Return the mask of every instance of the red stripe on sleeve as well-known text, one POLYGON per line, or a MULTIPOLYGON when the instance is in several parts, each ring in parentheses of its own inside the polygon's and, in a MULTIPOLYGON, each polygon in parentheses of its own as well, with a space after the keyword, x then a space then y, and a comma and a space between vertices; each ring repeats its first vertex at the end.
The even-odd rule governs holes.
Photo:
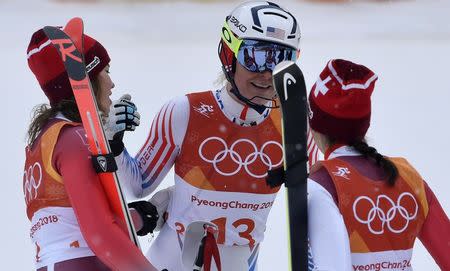
MULTIPOLYGON (((164 150, 165 149, 167 145, 166 130, 166 115, 168 110, 168 106, 165 107, 164 112, 160 126, 159 121, 158 119, 157 127, 157 131, 161 130, 158 135, 158 131, 157 133, 154 139, 153 138, 152 146, 155 146, 158 141, 161 140, 162 142, 161 146, 159 146, 157 152, 153 158, 150 161, 146 167, 144 175, 147 176, 157 165, 158 161, 162 155, 164 150)), ((159 115, 158 118, 159 120, 159 115)))
MULTIPOLYGON (((169 145, 170 147, 168 151, 164 157, 162 161, 159 165, 157 169, 153 175, 155 176, 159 176, 159 175, 169 159, 170 159, 175 148, 175 145, 173 140, 172 123, 172 119, 173 107, 175 106, 172 106, 170 113, 169 121, 168 125, 169 133, 169 139, 170 143, 169 145)), ((155 156, 155 158, 152 162, 156 160, 157 161, 155 156)), ((165 145, 167 145, 166 143, 164 146, 165 149, 165 145)), ((162 149, 161 149, 162 151, 164 150, 162 149)))
POLYGON ((154 145, 154 138, 157 138, 157 136, 155 136, 155 130, 157 133, 157 128, 160 116, 163 110, 162 108, 158 113, 157 117, 153 120, 151 130, 150 128, 149 136, 148 136, 146 141, 138 153, 138 156, 140 156, 142 152, 146 149, 149 142, 153 142, 150 144, 154 145))

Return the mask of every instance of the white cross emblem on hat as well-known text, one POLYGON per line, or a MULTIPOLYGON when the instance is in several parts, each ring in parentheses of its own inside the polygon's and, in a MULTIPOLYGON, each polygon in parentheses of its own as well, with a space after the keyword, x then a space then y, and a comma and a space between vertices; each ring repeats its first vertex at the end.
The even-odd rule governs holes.
POLYGON ((330 75, 323 80, 321 80, 320 76, 319 78, 316 82, 316 86, 314 92, 314 96, 317 97, 318 93, 319 92, 323 94, 324 96, 329 90, 329 89, 326 85, 331 79, 330 75))

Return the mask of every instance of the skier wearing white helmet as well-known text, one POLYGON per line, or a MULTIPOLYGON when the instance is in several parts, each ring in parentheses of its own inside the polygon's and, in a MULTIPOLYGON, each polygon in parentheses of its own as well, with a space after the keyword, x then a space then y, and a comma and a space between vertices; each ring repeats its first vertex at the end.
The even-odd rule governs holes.
POLYGON ((262 112, 268 107, 275 106, 270 102, 275 98, 276 94, 271 85, 270 90, 264 93, 256 92, 254 96, 243 95, 240 91, 246 91, 242 87, 237 85, 235 76, 237 68, 243 67, 249 71, 263 73, 267 71, 271 72, 276 64, 284 60, 296 60, 299 54, 300 30, 297 20, 292 14, 275 3, 264 1, 251 1, 243 4, 234 9, 226 19, 225 23, 222 29, 222 38, 219 45, 219 55, 222 65, 224 73, 230 85, 229 91, 238 99, 258 112, 262 112), (273 54, 277 61, 274 65, 266 65, 269 54, 273 54), (248 58, 246 56, 250 50, 252 53, 252 63, 248 66, 248 58), (240 64, 236 66, 236 62, 240 64))
POLYGON ((175 171, 175 186, 157 192, 149 202, 141 201, 130 203, 142 217, 143 226, 138 232, 139 236, 154 231, 155 225, 160 232, 146 255, 157 268, 171 271, 184 270, 193 270, 194 266, 203 266, 204 270, 256 270, 260 243, 263 239, 268 215, 280 187, 271 187, 266 183, 267 171, 281 166, 283 157, 281 140, 281 119, 276 100, 276 93, 272 85, 272 71, 275 65, 284 60, 297 60, 299 53, 300 30, 297 20, 290 12, 276 4, 264 1, 251 1, 239 5, 227 16, 222 28, 218 52, 227 82, 220 90, 191 93, 174 99, 165 104, 154 119, 149 135, 144 145, 133 159, 125 150, 116 158, 120 171, 137 197, 147 196, 155 190, 172 167, 175 171), (197 247, 191 240, 199 241, 203 238, 184 238, 199 232, 205 236, 202 250, 198 253, 187 250, 197 247), (186 247, 181 261, 182 247, 186 247), (185 255, 198 255, 196 259, 185 255))

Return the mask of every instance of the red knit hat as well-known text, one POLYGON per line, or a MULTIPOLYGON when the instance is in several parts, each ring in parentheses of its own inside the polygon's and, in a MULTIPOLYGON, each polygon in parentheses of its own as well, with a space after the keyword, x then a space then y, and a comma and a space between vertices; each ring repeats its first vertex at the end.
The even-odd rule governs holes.
POLYGON ((356 64, 346 60, 336 59, 330 60, 311 90, 309 97, 310 114, 309 115, 311 128, 336 140, 343 142, 351 142, 355 140, 363 139, 370 125, 371 107, 371 96, 377 79, 377 75, 365 66, 356 64))
MULTIPOLYGON (((53 105, 64 99, 72 97, 73 93, 71 89, 67 73, 65 71, 64 65, 56 49, 51 43, 44 33, 42 28, 33 34, 27 50, 28 65, 36 77, 42 89, 49 100, 51 105, 53 105)), ((88 74, 91 79, 96 77, 110 62, 110 58, 105 48, 97 41, 87 35, 83 35, 84 47, 83 53, 85 58, 85 62, 88 69, 88 74)))

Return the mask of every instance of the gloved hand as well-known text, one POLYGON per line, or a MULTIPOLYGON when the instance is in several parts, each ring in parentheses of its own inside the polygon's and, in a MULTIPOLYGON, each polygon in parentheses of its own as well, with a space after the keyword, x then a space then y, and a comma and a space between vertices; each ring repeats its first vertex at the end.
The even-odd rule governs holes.
POLYGON ((173 192, 174 186, 168 188, 161 190, 156 193, 152 197, 149 201, 137 201, 129 203, 128 206, 129 208, 133 208, 137 211, 140 216, 142 220, 143 224, 142 228, 137 231, 138 236, 144 236, 155 231, 159 231, 161 229, 165 222, 164 214, 166 213, 168 206, 169 202, 173 192))
POLYGON ((125 131, 134 131, 136 127, 140 125, 140 114, 138 113, 136 105, 131 101, 131 95, 125 93, 121 98, 112 102, 108 116, 104 120, 104 124, 105 134, 110 144, 111 150, 115 157, 117 156, 124 150, 123 137, 125 131))
POLYGON ((154 230, 156 226, 159 216, 156 208, 153 204, 149 202, 144 200, 145 201, 137 201, 129 203, 128 202, 128 207, 131 208, 135 209, 141 218, 142 222, 142 226, 136 233, 140 236, 144 236, 148 234, 149 233, 153 233, 154 230))
POLYGON ((283 166, 280 166, 280 167, 272 169, 267 172, 268 174, 266 178, 266 184, 270 186, 272 188, 278 187, 285 183, 286 176, 285 175, 285 171, 283 166))

